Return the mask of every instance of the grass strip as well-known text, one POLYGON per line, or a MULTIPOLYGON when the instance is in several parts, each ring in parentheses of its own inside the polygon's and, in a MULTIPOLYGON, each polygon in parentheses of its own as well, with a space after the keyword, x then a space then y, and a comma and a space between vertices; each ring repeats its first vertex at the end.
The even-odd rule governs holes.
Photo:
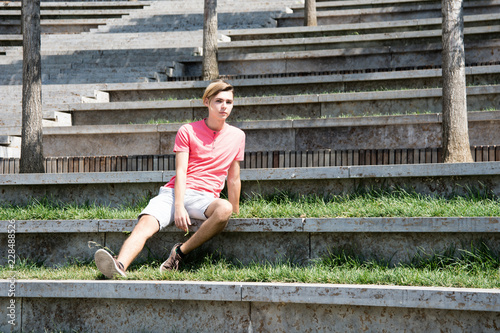
MULTIPOLYGON (((424 195, 399 189, 390 191, 368 191, 352 194, 323 196, 311 195, 305 196, 282 192, 268 196, 256 195, 250 198, 244 198, 241 203, 238 218, 301 218, 308 217, 312 218, 343 217, 473 217, 500 216, 500 197, 478 191, 470 190, 466 196, 454 195, 449 197, 424 195)), ((135 219, 142 209, 147 205, 149 198, 143 198, 132 204, 126 204, 116 207, 105 206, 91 203, 83 204, 75 204, 59 203, 53 200, 46 199, 39 201, 35 201, 23 206, 17 206, 6 204, 0 206, 0 220, 51 220, 60 219, 64 220, 83 219, 135 219)))
MULTIPOLYGON (((161 261, 157 260, 133 265, 127 273, 126 280, 205 281, 244 282, 318 283, 418 286, 473 288, 500 288, 499 270, 499 258, 482 244, 469 250, 449 250, 439 254, 428 254, 420 250, 410 262, 393 266, 386 262, 362 258, 344 249, 331 250, 325 256, 304 264, 294 263, 289 261, 272 263, 251 263, 246 265, 236 262, 232 262, 220 256, 210 254, 191 259, 178 271, 160 274, 158 270, 161 261)), ((53 268, 46 267, 42 264, 23 260, 18 262, 14 269, 16 279, 91 280, 105 279, 92 262, 69 264, 53 268)), ((12 279, 12 270, 7 267, 0 267, 0 279, 12 279)))

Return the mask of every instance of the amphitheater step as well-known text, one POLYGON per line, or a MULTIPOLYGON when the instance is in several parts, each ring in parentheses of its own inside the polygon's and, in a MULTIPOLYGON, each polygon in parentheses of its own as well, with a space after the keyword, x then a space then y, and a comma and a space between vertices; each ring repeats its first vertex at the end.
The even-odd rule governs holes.
MULTIPOLYGON (((220 75, 250 75, 297 73, 304 73, 328 71, 334 68, 338 71, 364 70, 378 68, 403 68, 409 64, 413 66, 440 66, 442 49, 440 42, 425 44, 418 44, 398 47, 386 46, 367 48, 355 48, 324 50, 316 50, 238 54, 222 54, 218 57, 220 75)), ((465 47, 468 58, 468 63, 479 63, 493 61, 500 42, 498 39, 469 42, 465 47)), ((179 61, 185 65, 185 72, 183 76, 201 76, 201 57, 189 57, 179 61)))
MULTIPOLYGON (((442 19, 440 18, 420 19, 413 19, 397 21, 388 21, 334 25, 323 25, 310 27, 304 26, 282 27, 278 29, 274 28, 248 29, 237 29, 221 32, 230 37, 232 41, 253 40, 262 40, 286 38, 304 38, 372 34, 379 33, 434 30, 441 28, 442 19)), ((470 15, 464 16, 464 27, 474 27, 488 25, 498 25, 499 19, 498 14, 486 14, 482 15, 470 15)))
MULTIPOLYGON (((175 331, 221 332, 306 331, 396 331, 404 325, 407 330, 418 331, 468 331, 493 332, 498 325, 498 317, 500 293, 493 289, 469 289, 434 287, 404 287, 392 286, 282 283, 136 281, 54 281, 2 280, 0 286, 6 296, 10 288, 14 287, 16 298, 1 297, 2 307, 13 306, 15 328, 24 331, 46 330, 117 332, 135 332, 138 327, 149 332, 164 332, 167 327, 175 331)), ((11 327, 5 319, 0 329, 10 331, 11 327)))
MULTIPOLYGON (((376 165, 405 164, 442 163, 442 148, 422 148, 420 149, 378 149, 362 150, 358 149, 346 150, 286 151, 276 151, 246 152, 244 161, 240 164, 243 169, 266 168, 324 167, 337 166, 376 165)), ((50 173, 112 172, 142 171, 175 170, 175 154, 166 155, 96 156, 80 157, 76 156, 58 157, 50 157, 45 159, 45 172, 50 173)), ((500 161, 500 146, 471 146, 471 152, 474 162, 485 162, 500 161)), ((19 173, 19 158, 0 158, 0 174, 8 174, 19 173)))
MULTIPOLYGON (((500 174, 500 162, 477 162, 476 163, 444 164, 381 165, 371 166, 356 166, 266 169, 243 169, 241 175, 243 184, 242 193, 251 197, 257 193, 264 195, 276 192, 276 187, 285 192, 322 195, 335 195, 351 193, 361 189, 401 188, 420 193, 438 195, 467 194, 470 189, 475 189, 496 195, 500 194, 499 182, 500 174)), ((140 172, 106 172, 72 173, 29 174, 0 174, 0 189, 10 204, 24 204, 33 199, 49 198, 57 194, 57 199, 66 202, 84 203, 94 201, 98 204, 120 205, 124 202, 133 202, 144 196, 149 197, 157 193, 159 187, 164 185, 174 175, 174 171, 144 171, 140 172)))
MULTIPOLYGON (((202 247, 199 252, 218 253, 223 257, 243 264, 288 261, 292 261, 298 264, 307 264, 337 249, 346 249, 367 260, 377 260, 385 262, 391 266, 410 263, 418 254, 438 253, 444 249, 453 248, 456 255, 481 243, 495 253, 499 251, 500 229, 500 218, 496 217, 370 217, 348 218, 336 217, 331 218, 232 218, 224 231, 202 247)), ((136 219, 119 220, 115 219, 94 219, 90 220, 28 220, 0 221, 3 230, 0 234, 0 243, 7 243, 9 224, 14 226, 16 231, 16 257, 42 263, 49 267, 67 264, 73 261, 87 262, 93 259, 94 252, 100 248, 106 248, 117 254, 122 244, 137 223, 136 219)), ((140 254, 137 260, 141 262, 154 258, 161 262, 163 257, 167 256, 173 244, 185 241, 185 233, 174 226, 168 226, 147 242, 147 247, 140 254)), ((198 220, 194 220, 189 232, 196 232, 203 222, 198 220)), ((0 264, 7 265, 7 257, 0 259, 0 264)))
MULTIPOLYGON (((441 5, 438 1, 434 2, 429 1, 419 4, 400 6, 389 6, 377 8, 338 9, 327 11, 317 11, 317 17, 318 25, 348 24, 353 23, 359 23, 383 21, 395 21, 411 19, 418 19, 437 18, 441 17, 441 5)), ((464 16, 470 15, 491 14, 500 12, 500 1, 495 0, 491 1, 465 1, 463 10, 464 16)), ((303 25, 304 19, 304 13, 285 13, 276 18, 279 27, 299 26, 303 25)))

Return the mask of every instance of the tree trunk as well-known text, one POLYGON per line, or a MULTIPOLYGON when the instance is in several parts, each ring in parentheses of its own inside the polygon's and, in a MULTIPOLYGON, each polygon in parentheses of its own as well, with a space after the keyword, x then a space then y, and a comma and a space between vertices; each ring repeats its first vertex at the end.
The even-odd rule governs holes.
POLYGON ((20 166, 20 173, 44 173, 44 162, 42 144, 42 116, 41 75, 41 55, 40 51, 41 45, 40 12, 40 0, 23 0, 22 5, 23 47, 23 85, 22 108, 22 136, 20 166))
POLYGON ((305 0, 305 4, 304 25, 306 26, 317 26, 316 4, 316 0, 305 0))
POLYGON ((202 76, 203 80, 213 80, 219 78, 219 73, 217 56, 218 52, 217 41, 217 32, 218 28, 217 13, 217 0, 205 0, 204 5, 204 20, 203 43, 203 55, 202 76))
POLYGON ((468 129, 466 93, 465 66, 465 59, 463 31, 464 24, 463 17, 463 0, 442 0, 442 42, 443 46, 442 55, 442 76, 443 80, 442 99, 442 130, 443 152, 443 161, 446 163, 473 162, 470 147, 468 129))

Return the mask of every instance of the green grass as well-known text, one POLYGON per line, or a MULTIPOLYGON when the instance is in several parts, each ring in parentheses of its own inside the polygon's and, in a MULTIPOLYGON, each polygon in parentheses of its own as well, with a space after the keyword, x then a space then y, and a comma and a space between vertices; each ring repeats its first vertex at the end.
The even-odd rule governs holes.
MULTIPOLYGON (((266 196, 257 195, 251 198, 242 198, 240 206, 240 214, 233 217, 246 218, 287 218, 308 217, 312 218, 333 217, 449 217, 472 216, 500 216, 500 198, 493 195, 470 191, 468 195, 462 196, 457 195, 448 197, 423 195, 402 190, 392 191, 372 191, 341 195, 333 195, 326 197, 312 195, 304 196, 282 193, 266 196)), ((58 203, 52 200, 33 201, 27 205, 17 206, 6 204, 0 206, 0 220, 48 220, 61 219, 65 220, 80 219, 135 219, 140 212, 147 204, 149 198, 141 198, 134 204, 126 204, 116 207, 111 207, 89 203, 85 204, 72 204, 58 203)))
MULTIPOLYGON (((303 265, 287 261, 274 263, 251 263, 246 265, 235 263, 217 255, 208 255, 192 258, 178 271, 161 274, 157 271, 160 261, 155 260, 133 265, 129 270, 125 279, 134 280, 204 281, 247 282, 259 282, 365 284, 411 286, 428 286, 474 288, 500 288, 500 282, 498 270, 500 259, 483 244, 468 251, 451 249, 439 254, 428 254, 421 251, 409 262, 394 266, 386 262, 362 258, 345 249, 332 250, 324 256, 303 265)), ((92 280, 105 278, 96 268, 94 263, 73 263, 54 268, 46 267, 41 264, 24 260, 15 265, 15 273, 5 267, 0 267, 0 279, 10 279, 14 273, 16 279, 65 279, 92 280)))

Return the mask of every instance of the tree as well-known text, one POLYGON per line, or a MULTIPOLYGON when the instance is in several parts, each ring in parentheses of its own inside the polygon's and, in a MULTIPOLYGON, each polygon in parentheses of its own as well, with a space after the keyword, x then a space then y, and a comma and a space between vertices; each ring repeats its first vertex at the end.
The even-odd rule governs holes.
POLYGON ((304 25, 307 26, 317 26, 316 4, 316 0, 305 0, 305 6, 304 25))
POLYGON ((203 80, 213 80, 219 78, 218 60, 217 34, 218 25, 217 16, 217 0, 205 0, 204 5, 204 19, 203 42, 203 53, 202 76, 203 80))
POLYGON ((465 66, 464 36, 463 31, 464 24, 463 17, 463 0, 442 0, 442 77, 443 81, 442 98, 442 126, 443 160, 446 163, 473 162, 470 147, 468 129, 466 93, 465 66))
POLYGON ((22 136, 20 166, 20 173, 44 173, 44 162, 42 144, 42 136, 41 73, 41 55, 40 51, 41 45, 40 12, 40 0, 22 0, 23 58, 22 126, 22 136))

